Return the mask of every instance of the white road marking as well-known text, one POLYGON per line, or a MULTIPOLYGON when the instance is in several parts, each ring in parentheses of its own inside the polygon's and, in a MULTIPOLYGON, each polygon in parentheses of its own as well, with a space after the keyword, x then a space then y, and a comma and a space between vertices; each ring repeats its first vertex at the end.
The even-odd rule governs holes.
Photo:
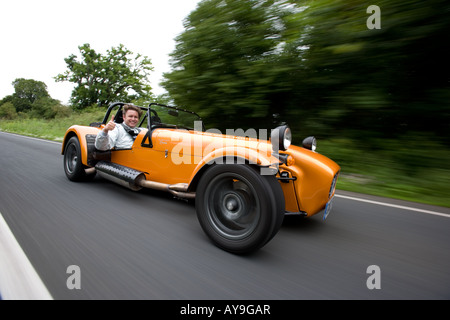
POLYGON ((0 294, 2 299, 7 300, 53 300, 53 299, 34 268, 28 259, 12 233, 0 212, 0 294))
POLYGON ((450 215, 448 214, 438 212, 427 210, 411 207, 393 204, 371 200, 354 197, 336 194, 335 193, 335 197, 337 197, 351 200, 369 203, 379 205, 395 208, 424 213, 439 216, 450 218, 450 215))
POLYGON ((7 135, 11 135, 28 139, 33 140, 37 140, 42 142, 46 142, 50 143, 57 144, 61 145, 62 143, 63 142, 54 141, 41 138, 34 137, 22 135, 19 134, 2 131, 0 131, 0 133, 7 134, 7 135))

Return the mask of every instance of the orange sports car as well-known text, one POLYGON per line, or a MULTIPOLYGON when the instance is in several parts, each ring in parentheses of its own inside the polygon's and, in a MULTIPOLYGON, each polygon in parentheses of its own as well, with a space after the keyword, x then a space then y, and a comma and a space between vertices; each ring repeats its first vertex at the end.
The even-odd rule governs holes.
POLYGON ((227 130, 227 135, 215 130, 205 130, 201 118, 195 113, 179 108, 152 103, 147 107, 138 107, 144 112, 139 125, 141 129, 131 148, 102 151, 95 149, 95 138, 112 116, 117 124, 123 122, 122 110, 124 103, 118 102, 110 105, 101 123, 93 123, 89 126, 73 125, 67 131, 63 141, 62 150, 65 174, 70 181, 92 180, 96 174, 135 191, 145 188, 167 191, 180 198, 195 199, 196 212, 201 227, 215 245, 229 252, 240 254, 252 252, 262 247, 273 238, 280 228, 285 215, 299 215, 307 217, 323 212, 324 220, 330 211, 340 167, 333 161, 315 151, 315 137, 309 137, 303 140, 302 147, 291 145, 291 132, 289 126, 284 125, 271 130, 270 134, 259 129, 259 138, 255 130, 227 130))

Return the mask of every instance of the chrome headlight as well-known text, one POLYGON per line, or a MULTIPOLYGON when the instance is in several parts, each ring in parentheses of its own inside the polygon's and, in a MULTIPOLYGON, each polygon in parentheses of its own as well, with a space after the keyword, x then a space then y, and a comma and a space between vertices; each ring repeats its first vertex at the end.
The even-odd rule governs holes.
POLYGON ((306 138, 305 138, 302 143, 302 146, 307 149, 314 151, 316 150, 317 144, 316 138, 314 136, 310 136, 306 138))
POLYGON ((291 130, 288 125, 284 125, 276 128, 272 130, 271 135, 271 139, 273 150, 287 150, 291 144, 292 139, 292 135, 291 130))

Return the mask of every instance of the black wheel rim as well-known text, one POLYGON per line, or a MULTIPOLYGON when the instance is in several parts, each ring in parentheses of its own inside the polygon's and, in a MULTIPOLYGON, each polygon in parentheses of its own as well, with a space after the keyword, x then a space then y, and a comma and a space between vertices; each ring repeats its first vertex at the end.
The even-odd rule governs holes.
POLYGON ((72 144, 70 144, 67 149, 65 155, 66 153, 66 168, 69 173, 74 173, 78 160, 78 156, 76 147, 72 144))
POLYGON ((207 217, 211 225, 217 233, 226 238, 234 240, 244 239, 253 233, 259 222, 261 215, 258 194, 249 181, 240 175, 225 173, 217 176, 211 180, 205 194, 205 204, 207 217))

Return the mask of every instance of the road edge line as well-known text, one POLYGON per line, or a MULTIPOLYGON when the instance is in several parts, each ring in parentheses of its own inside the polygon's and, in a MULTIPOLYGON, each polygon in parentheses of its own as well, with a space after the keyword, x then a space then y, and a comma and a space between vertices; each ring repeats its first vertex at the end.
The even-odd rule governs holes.
POLYGON ((40 141, 47 142, 55 144, 62 144, 62 141, 59 141, 51 140, 43 138, 30 136, 25 135, 11 132, 5 131, 0 130, 0 133, 4 133, 4 134, 17 136, 25 138, 32 140, 36 140, 40 141))
POLYGON ((39 276, 17 241, 0 212, 0 297, 4 300, 53 300, 53 298, 39 276))
POLYGON ((380 205, 390 207, 407 210, 412 211, 429 214, 439 216, 450 218, 450 215, 448 214, 422 209, 411 207, 400 205, 386 203, 378 201, 371 200, 353 197, 344 195, 336 194, 335 193, 335 197, 337 197, 351 200, 363 202, 380 205))

